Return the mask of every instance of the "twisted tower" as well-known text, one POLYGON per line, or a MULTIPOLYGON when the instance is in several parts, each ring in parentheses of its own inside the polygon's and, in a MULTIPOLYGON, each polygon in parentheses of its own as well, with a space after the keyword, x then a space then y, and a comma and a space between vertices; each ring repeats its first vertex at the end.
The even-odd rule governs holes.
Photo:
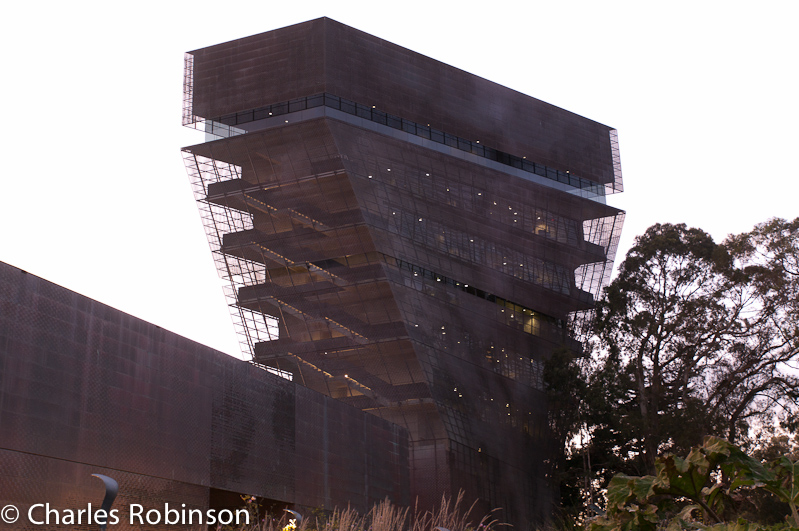
POLYGON ((255 361, 306 386, 408 428, 411 434, 412 494, 428 505, 463 488, 468 499, 479 498, 487 508, 503 507, 503 519, 521 525, 544 517, 552 500, 545 461, 552 447, 542 383, 543 361, 557 348, 581 349, 570 332, 608 279, 624 214, 605 203, 605 195, 622 190, 615 130, 325 18, 194 51, 186 55, 184 124, 207 132, 207 142, 184 149, 185 160, 221 277, 229 281, 229 299, 245 350, 255 361))

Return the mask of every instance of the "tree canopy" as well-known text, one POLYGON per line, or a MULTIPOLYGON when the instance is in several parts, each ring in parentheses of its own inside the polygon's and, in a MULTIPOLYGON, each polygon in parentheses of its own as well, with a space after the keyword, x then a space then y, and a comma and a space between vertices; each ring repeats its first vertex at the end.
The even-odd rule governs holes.
MULTIPOLYGON (((568 390, 572 397, 558 396, 559 402, 577 406, 569 418, 572 436, 579 432, 586 438, 571 463, 573 479, 577 468, 587 481, 604 483, 615 473, 638 475, 653 474, 656 457, 663 452, 684 453, 710 435, 745 444, 753 427, 770 425, 773 419, 781 416, 786 426, 796 429, 796 419, 789 414, 799 402, 799 218, 793 221, 775 219, 718 243, 702 230, 679 225, 657 224, 638 237, 597 306, 592 357, 576 363, 582 367, 580 378, 566 386, 556 380, 549 385, 562 395, 568 390)), ((550 378, 565 377, 576 373, 562 370, 549 372, 550 378)))

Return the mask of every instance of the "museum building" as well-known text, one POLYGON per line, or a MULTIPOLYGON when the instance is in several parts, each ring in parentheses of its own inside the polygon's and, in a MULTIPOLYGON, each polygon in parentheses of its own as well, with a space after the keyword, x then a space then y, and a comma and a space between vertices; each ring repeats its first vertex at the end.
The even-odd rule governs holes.
POLYGON ((551 458, 559 447, 550 430, 542 373, 545 360, 559 348, 581 354, 580 331, 610 273, 625 214, 606 203, 607 195, 623 191, 616 130, 326 18, 322 18, 186 53, 183 124, 206 132, 206 141, 182 151, 219 273, 228 283, 227 294, 244 352, 258 367, 407 430, 410 495, 425 508, 463 489, 467 500, 479 499, 481 509, 502 508, 501 519, 522 526, 545 519, 552 507, 551 458))

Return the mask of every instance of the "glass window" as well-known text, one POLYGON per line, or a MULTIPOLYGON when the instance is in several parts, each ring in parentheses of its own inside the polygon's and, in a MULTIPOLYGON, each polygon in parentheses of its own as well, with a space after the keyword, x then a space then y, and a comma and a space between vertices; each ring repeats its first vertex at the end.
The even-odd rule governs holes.
POLYGON ((250 110, 248 111, 240 112, 236 114, 236 123, 239 124, 246 123, 254 120, 254 111, 250 110))
POLYGON ((307 98, 307 108, 311 108, 318 107, 324 105, 324 95, 320 94, 316 94, 307 98))
POLYGON ((286 114, 288 111, 288 104, 286 103, 280 103, 271 106, 271 111, 273 115, 279 115, 286 114))
POLYGON ((336 109, 341 110, 341 101, 338 97, 331 94, 324 93, 324 104, 329 107, 336 109))
POLYGON ((366 119, 373 120, 373 110, 369 107, 360 104, 356 104, 356 112, 357 116, 366 119))
POLYGON ((289 112, 294 112, 307 109, 307 103, 305 98, 301 98, 299 99, 291 100, 288 105, 289 109, 289 112))
POLYGON ((340 102, 340 110, 341 110, 349 114, 356 115, 356 107, 355 103, 347 100, 342 99, 340 102))
POLYGON ((387 117, 386 113, 383 112, 376 109, 372 109, 372 121, 385 125, 387 124, 387 117))
POLYGON ((226 125, 236 125, 237 123, 236 114, 229 114, 221 117, 220 117, 218 121, 226 125))

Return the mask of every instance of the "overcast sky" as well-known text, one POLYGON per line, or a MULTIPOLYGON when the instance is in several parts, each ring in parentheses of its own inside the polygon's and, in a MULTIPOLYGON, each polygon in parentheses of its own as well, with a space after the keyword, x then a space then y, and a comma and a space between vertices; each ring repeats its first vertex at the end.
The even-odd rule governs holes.
POLYGON ((0 29, 3 62, 0 197, 0 260, 229 354, 238 355, 238 344, 180 156, 180 147, 203 142, 202 134, 181 127, 183 52, 325 16, 618 129, 625 191, 608 202, 628 211, 619 256, 623 256, 635 237, 655 222, 682 222, 705 229, 718 240, 775 216, 799 217, 799 1, 769 2, 701 1, 681 2, 523 1, 446 2, 433 0, 392 2, 164 1, 155 2, 16 2, 5 4, 0 29))

